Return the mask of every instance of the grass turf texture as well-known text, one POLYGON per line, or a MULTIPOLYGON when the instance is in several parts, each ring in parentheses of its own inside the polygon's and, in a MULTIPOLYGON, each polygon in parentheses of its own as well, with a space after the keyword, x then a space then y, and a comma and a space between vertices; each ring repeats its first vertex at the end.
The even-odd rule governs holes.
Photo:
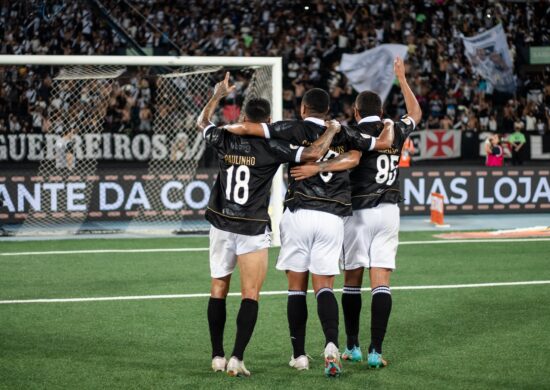
MULTIPOLYGON (((430 290, 393 290, 394 307, 384 348, 390 367, 380 370, 366 370, 366 364, 344 363, 344 375, 334 381, 323 377, 323 338, 313 294, 308 294, 309 316, 306 348, 314 359, 309 372, 295 372, 287 366, 291 351, 286 318, 286 295, 262 296, 258 324, 244 359, 252 374, 252 378, 238 379, 210 371, 210 350, 206 313, 207 297, 167 300, 0 305, 0 388, 220 388, 318 388, 326 385, 365 388, 550 388, 547 370, 550 363, 549 311, 550 285, 527 286, 430 290)), ((0 257, 0 299, 62 298, 162 294, 204 293, 209 291, 208 252, 181 253, 141 253, 44 255, 0 257)), ((538 280, 550 280, 549 258, 550 242, 499 242, 458 244, 401 246, 398 255, 398 270, 391 281, 394 286, 452 284, 538 280)), ((180 238, 166 239, 114 240, 80 240, 29 242, 0 242, 0 252, 66 250, 207 247, 207 238, 180 238)), ((226 331, 226 354, 231 352, 235 331, 235 318, 240 301, 239 297, 229 297, 226 331)), ((286 290, 284 273, 274 271, 277 249, 270 250, 270 268, 264 290, 286 290)), ((370 295, 364 292, 360 339, 365 348, 368 344, 370 295)), ((404 241, 433 239, 431 233, 405 233, 400 236, 404 241)), ((341 318, 340 337, 342 346, 346 342, 341 318)), ((231 291, 240 291, 236 273, 231 291)), ((342 287, 342 277, 338 277, 336 287, 342 287)))

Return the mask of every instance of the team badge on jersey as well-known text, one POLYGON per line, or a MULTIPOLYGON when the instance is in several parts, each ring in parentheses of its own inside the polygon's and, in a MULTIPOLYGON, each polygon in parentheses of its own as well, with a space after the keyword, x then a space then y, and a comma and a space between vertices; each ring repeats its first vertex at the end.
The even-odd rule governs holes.
POLYGON ((408 115, 404 115, 401 119, 401 121, 405 123, 407 125, 411 125, 413 123, 411 119, 411 118, 408 117, 408 115))

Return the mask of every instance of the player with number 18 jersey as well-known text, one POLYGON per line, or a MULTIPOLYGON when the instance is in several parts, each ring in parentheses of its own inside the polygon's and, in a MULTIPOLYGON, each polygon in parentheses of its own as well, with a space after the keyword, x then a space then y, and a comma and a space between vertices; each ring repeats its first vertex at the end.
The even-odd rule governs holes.
MULTIPOLYGON (((281 163, 289 162, 314 161, 326 153, 334 135, 339 129, 339 123, 329 123, 328 131, 309 147, 295 146, 287 142, 249 137, 238 137, 210 123, 210 119, 220 100, 231 93, 236 87, 229 85, 229 72, 224 80, 216 85, 213 95, 203 110, 197 122, 207 145, 215 149, 219 160, 219 173, 214 185, 205 218, 212 224, 210 231, 210 252, 211 294, 207 311, 212 350, 212 370, 225 371, 231 376, 250 376, 244 364, 244 353, 257 321, 259 293, 266 275, 268 254, 267 249, 270 245, 270 219, 268 213, 269 192, 272 179, 281 163), (237 317, 237 329, 234 348, 230 360, 226 361, 223 340, 226 317, 226 298, 228 293, 232 272, 239 264, 242 302, 237 317)), ((245 120, 253 122, 270 121, 271 106, 268 100, 251 98, 244 107, 245 120)))

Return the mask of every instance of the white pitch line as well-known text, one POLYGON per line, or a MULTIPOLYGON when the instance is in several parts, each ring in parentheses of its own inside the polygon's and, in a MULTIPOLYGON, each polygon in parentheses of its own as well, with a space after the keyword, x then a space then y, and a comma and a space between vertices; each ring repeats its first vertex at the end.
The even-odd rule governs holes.
POLYGON ((471 243, 485 243, 498 242, 496 243, 505 242, 539 242, 550 241, 550 237, 541 237, 537 238, 515 238, 511 239, 503 238, 481 239, 455 239, 443 240, 445 239, 426 241, 410 241, 400 242, 399 245, 404 245, 441 244, 471 243))
MULTIPOLYGON (((42 255, 59 255, 82 254, 96 254, 119 253, 158 253, 181 252, 205 252, 209 250, 209 248, 201 247, 195 248, 161 248, 139 249, 100 249, 80 250, 58 251, 23 252, 6 252, 0 253, 0 256, 19 256, 42 255)), ((399 245, 421 245, 444 244, 478 243, 489 243, 493 242, 497 243, 504 242, 541 242, 550 241, 549 237, 544 238, 540 238, 522 239, 518 238, 514 239, 472 239, 448 240, 409 241, 400 242, 399 245)))
MULTIPOLYGON (((193 294, 181 294, 159 295, 129 296, 99 297, 71 298, 37 299, 5 300, 0 300, 0 304, 17 304, 40 303, 59 303, 82 302, 107 301, 155 300, 166 299, 206 298, 211 295, 208 293, 197 293, 193 294)), ((550 284, 550 280, 543 280, 539 281, 528 281, 508 282, 486 283, 464 284, 442 285, 408 286, 396 286, 390 288, 393 290, 418 290, 441 289, 452 289, 473 288, 492 287, 513 286, 536 285, 543 285, 550 284)), ((277 295, 287 295, 287 290, 269 291, 260 292, 262 296, 277 295)), ((241 293, 236 292, 227 294, 230 296, 240 296, 241 293)), ((362 288, 361 291, 370 291, 370 288, 362 288)), ((335 292, 342 292, 342 289, 334 289, 335 292)), ((313 290, 308 290, 309 293, 313 293, 313 290)))
POLYGON ((209 248, 199 248, 161 248, 139 249, 101 249, 83 250, 61 251, 52 251, 30 252, 8 252, 0 253, 0 256, 15 256, 38 255, 55 255, 78 254, 96 254, 119 253, 147 253, 180 252, 197 252, 208 251, 209 248))

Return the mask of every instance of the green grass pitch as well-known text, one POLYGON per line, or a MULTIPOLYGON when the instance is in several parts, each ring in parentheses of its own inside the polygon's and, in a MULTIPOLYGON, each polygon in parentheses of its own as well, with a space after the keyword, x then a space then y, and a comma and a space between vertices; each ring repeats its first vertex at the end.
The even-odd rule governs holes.
MULTIPOLYGON (((170 389, 174 388, 317 389, 328 387, 386 389, 445 389, 550 388, 550 284, 501 287, 393 290, 394 305, 383 353, 390 362, 389 368, 367 371, 365 364, 344 363, 344 375, 337 379, 326 379, 322 373, 323 338, 313 294, 308 294, 309 317, 306 346, 313 359, 309 372, 295 372, 287 366, 291 351, 286 318, 286 294, 261 297, 257 327, 245 355, 245 361, 252 374, 251 378, 232 378, 210 371, 210 348, 206 314, 207 298, 56 303, 0 304, 0 389, 170 389)), ((202 293, 209 292, 208 251, 193 252, 68 254, 0 256, 0 300, 47 298, 67 298, 202 293)), ((392 286, 412 286, 550 280, 550 241, 401 245, 398 255, 398 269, 392 280, 392 286)), ((208 239, 184 237, 163 239, 35 241, 29 242, 0 242, 0 253, 57 250, 208 247, 208 239)), ((240 298, 229 297, 225 342, 226 352, 230 354, 235 332, 235 320, 240 298)), ((263 291, 286 290, 286 277, 273 269, 278 249, 271 249, 270 269, 263 291)), ((368 346, 370 293, 364 292, 360 340, 368 346)), ((431 233, 402 233, 401 241, 433 240, 431 233)), ((340 343, 346 342, 342 316, 340 322, 340 343)), ((235 274, 231 291, 239 292, 238 274, 235 274)), ((336 288, 342 288, 342 277, 337 277, 336 288)))

